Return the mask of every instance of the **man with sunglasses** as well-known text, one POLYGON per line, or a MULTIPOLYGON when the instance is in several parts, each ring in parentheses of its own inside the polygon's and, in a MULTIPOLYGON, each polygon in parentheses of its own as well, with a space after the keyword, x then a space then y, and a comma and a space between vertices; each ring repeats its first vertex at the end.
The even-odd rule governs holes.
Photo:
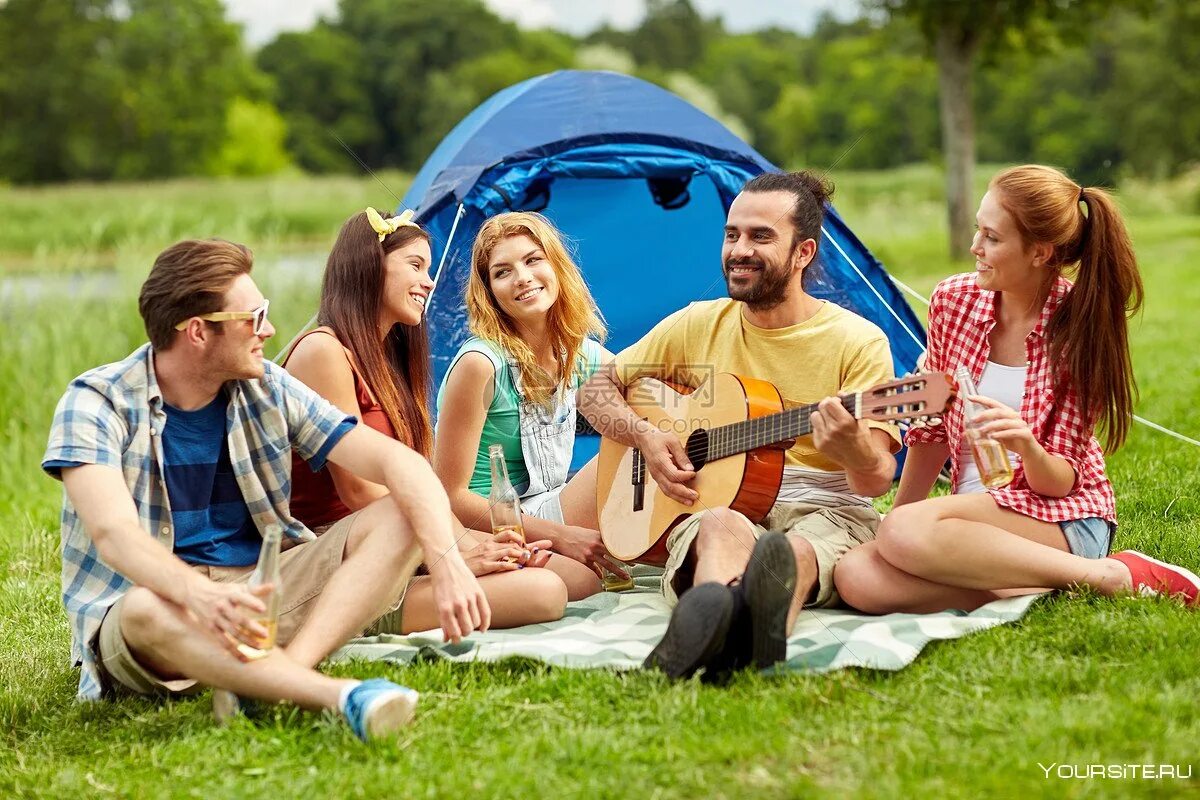
POLYGON ((269 304, 251 279, 252 255, 244 246, 212 240, 179 242, 159 255, 140 293, 139 306, 150 341, 121 362, 93 369, 72 381, 57 408, 42 468, 65 484, 62 524, 64 601, 71 621, 73 661, 81 670, 78 698, 91 700, 118 693, 170 696, 216 686, 244 697, 341 711, 360 739, 390 734, 412 718, 417 693, 389 682, 332 679, 313 670, 324 657, 397 604, 418 563, 429 564, 444 634, 451 642, 490 624, 486 598, 454 545, 448 498, 427 462, 412 450, 349 417, 263 357, 263 343, 276 332, 267 317, 269 304), (328 460, 369 480, 387 485, 391 494, 323 531, 319 537, 292 517, 288 508, 292 448, 317 470, 328 460), (260 645, 267 587, 246 588, 266 531, 276 525, 284 531, 278 647, 250 660, 238 645, 260 645))

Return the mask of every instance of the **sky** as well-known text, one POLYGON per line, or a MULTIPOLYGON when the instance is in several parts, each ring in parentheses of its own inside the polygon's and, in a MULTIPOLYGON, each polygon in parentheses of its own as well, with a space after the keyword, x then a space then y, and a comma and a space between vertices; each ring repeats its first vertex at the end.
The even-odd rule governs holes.
MULTIPOLYGON (((617 28, 628 29, 636 26, 644 14, 644 0, 483 0, 498 14, 528 28, 553 27, 575 34, 585 34, 606 22, 617 28)), ((728 30, 739 32, 773 26, 788 27, 804 32, 811 30, 821 12, 830 11, 843 20, 857 16, 858 0, 691 0, 703 16, 721 16, 728 30)), ((337 8, 337 0, 224 0, 230 19, 244 23, 247 39, 254 47, 268 42, 282 31, 307 30, 319 16, 332 16, 337 8)))

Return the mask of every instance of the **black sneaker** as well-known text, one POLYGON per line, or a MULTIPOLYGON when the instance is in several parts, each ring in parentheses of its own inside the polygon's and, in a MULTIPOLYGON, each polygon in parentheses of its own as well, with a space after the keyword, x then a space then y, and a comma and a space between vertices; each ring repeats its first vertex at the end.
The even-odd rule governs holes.
POLYGON ((664 636, 644 662, 646 669, 659 669, 672 678, 678 679, 691 677, 721 650, 733 615, 733 597, 729 588, 718 583, 704 583, 685 592, 674 611, 664 636))
POLYGON ((728 586, 733 600, 733 611, 729 628, 726 635, 724 645, 709 661, 701 678, 702 683, 722 685, 728 683, 733 674, 752 664, 752 623, 749 606, 746 601, 743 585, 740 580, 728 586))
POLYGON ((759 669, 765 669, 786 658, 787 630, 787 618, 797 582, 794 552, 784 535, 777 532, 769 532, 758 538, 741 583, 751 618, 752 640, 751 655, 753 664, 759 669))

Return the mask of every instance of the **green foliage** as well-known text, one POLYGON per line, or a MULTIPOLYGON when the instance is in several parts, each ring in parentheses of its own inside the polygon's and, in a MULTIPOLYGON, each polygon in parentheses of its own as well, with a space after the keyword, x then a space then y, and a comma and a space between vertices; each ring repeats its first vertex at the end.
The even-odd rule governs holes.
POLYGON ((445 135, 468 113, 493 94, 513 84, 534 76, 573 66, 574 54, 571 46, 556 34, 541 31, 525 35, 521 48, 500 50, 477 58, 462 62, 447 70, 434 72, 428 77, 427 94, 430 100, 420 110, 415 127, 405 132, 413 142, 412 151, 426 155, 431 152, 445 135))
POLYGON ((222 176, 258 176, 278 173, 288 168, 291 163, 285 146, 286 126, 278 111, 268 103, 251 101, 239 96, 230 104, 225 141, 220 151, 216 153, 206 170, 208 174, 222 176))
POLYGON ((808 36, 780 28, 733 35, 702 15, 695 0, 653 0, 641 25, 627 32, 604 27, 578 40, 556 31, 522 31, 473 0, 340 0, 336 13, 304 32, 282 34, 249 59, 236 26, 224 21, 221 0, 10 0, 0 3, 0 49, 8 66, 0 75, 0 180, 24 182, 272 172, 290 162, 309 172, 360 172, 363 166, 415 169, 458 120, 493 93, 530 76, 568 67, 609 69, 645 78, 680 94, 735 130, 777 164, 876 168, 941 159, 937 79, 929 41, 943 28, 969 38, 980 55, 974 81, 978 156, 987 161, 1050 161, 1087 182, 1115 182, 1126 172, 1159 177, 1177 174, 1200 156, 1200 6, 1168 0, 992 0, 948 4, 939 0, 871 0, 863 17, 847 23, 825 15, 808 36), (274 141, 283 130, 286 158, 274 141))
POLYGON ((4 109, 6 124, 0 139, 0 173, 18 182, 80 178, 130 178, 200 174, 225 142, 229 104, 235 96, 259 97, 265 87, 241 49, 239 29, 225 20, 220 0, 82 0, 73 3, 19 0, 0 6, 0 51, 6 54, 5 78, 0 82, 0 109, 4 109))
POLYGON ((519 34, 515 24, 499 19, 478 0, 414 0, 399 6, 392 0, 340 0, 338 27, 353 39, 361 55, 361 80, 368 91, 380 135, 377 147, 358 153, 368 164, 417 167, 429 152, 415 129, 425 107, 439 100, 431 94, 428 80, 433 73, 450 70, 465 61, 518 45, 519 34))
POLYGON ((383 151, 382 131, 377 121, 367 74, 366 61, 357 43, 349 34, 321 21, 312 30, 301 33, 284 33, 262 48, 257 57, 258 65, 274 79, 274 100, 286 120, 288 131, 287 147, 301 167, 316 172, 356 171, 358 166, 339 141, 356 153, 375 153, 383 151))
POLYGON ((645 17, 639 27, 633 31, 628 40, 628 48, 640 64, 656 67, 665 71, 690 69, 700 62, 710 41, 719 30, 719 22, 713 23, 702 18, 689 0, 647 0, 645 17))
POLYGON ((110 16, 108 0, 81 0, 71 3, 36 0, 11 0, 0 6, 0 50, 5 64, 0 76, 0 175, 15 182, 27 182, 103 176, 111 173, 111 157, 104 142, 120 132, 106 112, 118 101, 120 72, 108 55, 114 47, 118 22, 110 16))

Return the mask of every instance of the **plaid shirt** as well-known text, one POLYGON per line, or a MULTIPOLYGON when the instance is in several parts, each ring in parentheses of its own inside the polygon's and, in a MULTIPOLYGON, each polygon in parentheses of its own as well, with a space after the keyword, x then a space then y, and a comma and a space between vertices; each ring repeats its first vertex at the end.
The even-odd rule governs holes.
MULTIPOLYGON (((161 435, 167 420, 156 378, 151 348, 147 343, 122 361, 94 369, 73 380, 57 406, 42 467, 55 478, 62 478, 55 462, 105 465, 120 469, 135 503, 142 528, 170 550, 175 542, 165 477, 161 435)), ((319 470, 327 454, 354 421, 271 362, 266 362, 264 379, 227 382, 229 396, 227 425, 229 454, 238 486, 259 533, 271 524, 282 526, 287 536, 296 541, 310 541, 316 536, 289 514, 292 447, 319 470)), ((63 600, 71 623, 73 664, 82 667, 77 697, 82 700, 96 700, 102 695, 93 642, 108 609, 134 584, 104 563, 65 491, 61 520, 63 600)))
MULTIPOLYGON (((1030 425, 1034 437, 1050 454, 1066 459, 1075 471, 1076 483, 1066 498, 1055 498, 1037 494, 1027 483, 1018 457, 1014 465, 1014 479, 1007 487, 988 490, 998 505, 1044 522, 1060 522, 1097 516, 1115 524, 1115 500, 1110 482, 1106 478, 1102 448, 1085 422, 1074 391, 1056 397, 1053 387, 1053 376, 1044 332, 1053 314, 1073 285, 1061 276, 1053 287, 1036 325, 1026 339, 1027 374, 1020 415, 1030 425)), ((977 288, 973 272, 949 277, 937 286, 929 304, 928 348, 924 369, 953 371, 959 365, 965 366, 978 384, 991 349, 989 337, 996 323, 994 292, 977 288)), ((957 486, 960 469, 960 446, 963 433, 963 402, 956 402, 944 413, 942 426, 909 429, 905 440, 909 444, 949 442, 951 457, 951 485, 957 486)))

